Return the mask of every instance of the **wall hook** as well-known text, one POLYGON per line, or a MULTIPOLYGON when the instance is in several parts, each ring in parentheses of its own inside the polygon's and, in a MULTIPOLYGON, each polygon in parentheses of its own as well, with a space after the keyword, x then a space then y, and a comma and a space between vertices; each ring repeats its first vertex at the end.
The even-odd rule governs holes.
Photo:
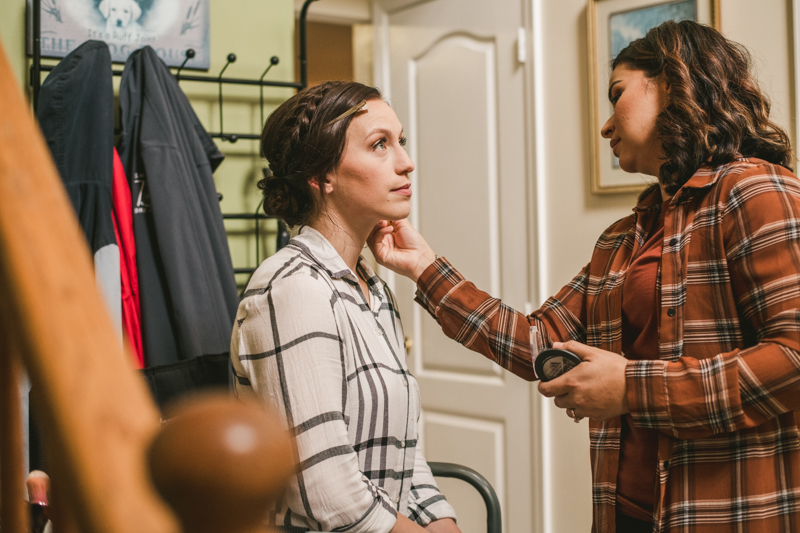
POLYGON ((222 80, 222 75, 229 65, 236 61, 236 56, 233 52, 227 55, 227 61, 218 76, 219 96, 220 133, 220 136, 223 141, 227 140, 232 143, 235 143, 239 137, 233 134, 229 135, 224 134, 223 119, 223 93, 222 89, 223 85, 222 80))
POLYGON ((180 73, 188 61, 194 58, 196 54, 195 49, 190 48, 185 51, 185 58, 181 65, 178 68, 176 74, 176 80, 180 81, 180 73))
POLYGON ((270 59, 270 64, 266 69, 261 76, 260 80, 259 90, 260 88, 260 119, 261 117, 260 127, 263 128, 264 124, 264 113, 263 106, 264 108, 263 84, 263 80, 266 75, 273 66, 279 64, 279 56, 272 56, 270 59))

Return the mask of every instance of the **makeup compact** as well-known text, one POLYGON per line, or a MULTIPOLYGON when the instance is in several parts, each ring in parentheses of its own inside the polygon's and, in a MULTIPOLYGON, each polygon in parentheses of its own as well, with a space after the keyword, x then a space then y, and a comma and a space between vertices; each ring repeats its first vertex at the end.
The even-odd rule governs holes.
POLYGON ((539 352, 534 361, 534 367, 536 374, 541 381, 545 382, 556 378, 578 365, 582 360, 579 356, 565 349, 548 348, 539 352))

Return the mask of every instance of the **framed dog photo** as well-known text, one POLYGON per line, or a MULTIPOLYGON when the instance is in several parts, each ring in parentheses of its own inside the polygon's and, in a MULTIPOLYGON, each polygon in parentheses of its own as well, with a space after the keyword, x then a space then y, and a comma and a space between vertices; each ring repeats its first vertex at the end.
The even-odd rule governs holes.
POLYGON ((592 160, 591 177, 592 192, 600 194, 638 192, 654 179, 640 174, 631 174, 622 170, 607 141, 600 136, 600 129, 614 111, 608 99, 608 82, 611 71, 611 60, 632 41, 644 36, 648 30, 668 20, 691 20, 719 28, 719 0, 588 0, 587 11, 590 93, 591 156, 592 160))
MULTIPOLYGON (((108 45, 114 62, 125 62, 132 51, 148 44, 168 66, 180 66, 185 59, 185 51, 190 48, 194 49, 196 55, 186 63, 185 68, 205 70, 209 69, 209 0, 40 0, 41 47, 42 57, 62 58, 88 39, 105 41, 108 45)), ((28 54, 32 55, 33 0, 28 0, 28 54)))

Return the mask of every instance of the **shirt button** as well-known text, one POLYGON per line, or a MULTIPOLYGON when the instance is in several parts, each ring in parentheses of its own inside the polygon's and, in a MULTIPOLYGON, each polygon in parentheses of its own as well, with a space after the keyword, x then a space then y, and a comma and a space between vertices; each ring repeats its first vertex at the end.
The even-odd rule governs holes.
POLYGON ((405 441, 400 441, 399 446, 401 449, 405 447, 405 441))
POLYGON ((375 329, 375 333, 382 337, 383 334, 382 329, 378 327, 376 328, 375 329))
POLYGON ((669 308, 667 312, 668 316, 670 317, 674 317, 676 313, 676 310, 673 308, 669 308))
POLYGON ((400 500, 400 496, 398 495, 393 498, 393 502, 396 504, 398 504, 400 500))
POLYGON ((670 240, 669 243, 670 246, 674 246, 677 245, 678 241, 676 238, 674 238, 670 240))
POLYGON ((403 387, 407 387, 408 386, 408 382, 406 378, 402 378, 402 385, 403 387))

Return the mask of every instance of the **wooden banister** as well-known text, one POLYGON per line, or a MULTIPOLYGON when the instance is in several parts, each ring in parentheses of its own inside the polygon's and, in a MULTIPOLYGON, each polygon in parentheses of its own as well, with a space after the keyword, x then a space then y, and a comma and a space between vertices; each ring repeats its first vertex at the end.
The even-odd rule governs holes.
POLYGON ((178 514, 185 533, 247 533, 264 532, 267 515, 294 468, 292 445, 288 433, 281 429, 280 423, 257 403, 243 403, 225 394, 210 394, 186 400, 169 414, 169 421, 151 445, 149 458, 155 485, 164 498, 178 514))
POLYGON ((0 322, 0 496, 0 526, 2 530, 14 532, 27 530, 28 523, 24 499, 24 474, 22 468, 20 390, 19 384, 20 364, 16 350, 6 341, 7 337, 0 322))
POLYGON ((179 531, 178 521, 154 491, 147 472, 145 450, 159 428, 159 415, 144 384, 124 355, 96 287, 90 253, 49 152, 12 73, 5 52, 0 43, 0 318, 3 322, 4 344, 15 346, 41 400, 43 429, 57 450, 56 472, 49 472, 82 533, 117 533, 130 532, 171 533, 179 531))

